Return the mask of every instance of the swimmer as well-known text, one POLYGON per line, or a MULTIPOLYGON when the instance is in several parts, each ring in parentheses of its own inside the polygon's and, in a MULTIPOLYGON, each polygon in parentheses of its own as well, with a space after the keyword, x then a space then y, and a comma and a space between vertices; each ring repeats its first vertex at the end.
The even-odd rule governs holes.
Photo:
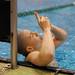
POLYGON ((33 32, 29 30, 25 30, 18 32, 18 52, 24 55, 25 55, 26 59, 25 57, 26 61, 27 61, 39 66, 47 66, 48 64, 53 65, 54 65, 55 62, 56 64, 55 60, 54 56, 55 58, 55 52, 56 48, 60 46, 65 40, 67 37, 67 32, 61 28, 58 27, 54 25, 49 21, 48 17, 43 16, 39 16, 39 15, 36 11, 34 14, 37 20, 38 24, 43 32, 43 36, 41 36, 43 37, 39 36, 39 33, 33 32))

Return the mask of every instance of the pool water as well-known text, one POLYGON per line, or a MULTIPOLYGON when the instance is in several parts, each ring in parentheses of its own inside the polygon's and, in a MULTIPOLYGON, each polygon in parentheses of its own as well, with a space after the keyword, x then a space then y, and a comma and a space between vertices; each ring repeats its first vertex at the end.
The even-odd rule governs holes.
MULTIPOLYGON (((59 67, 65 68, 68 69, 75 70, 75 6, 71 7, 69 7, 56 10, 44 12, 43 13, 39 13, 41 14, 39 15, 48 16, 51 22, 55 25, 60 27, 64 29, 68 32, 68 37, 66 41, 58 48, 56 50, 56 55, 55 57, 58 63, 59 67)), ((40 33, 38 34, 43 34, 39 26, 38 25, 38 24, 34 16, 35 15, 31 15, 27 16, 24 16, 16 18, 18 19, 17 23, 18 21, 17 26, 17 28, 18 30, 29 29, 33 31, 40 33)), ((10 58, 10 53, 11 55, 10 50, 10 45, 9 43, 1 42, 0 43, 0 57, 9 58, 10 58)), ((20 55, 18 55, 18 60, 22 61, 24 60, 24 56, 20 55)))
MULTIPOLYGON (((50 11, 45 12, 40 14, 41 15, 48 16, 48 17, 53 24, 62 28, 67 31, 68 35, 68 37, 66 41, 58 48, 56 50, 56 59, 58 62, 59 67, 63 67, 63 68, 75 70, 75 6, 71 7, 69 7, 56 10, 50 11)), ((41 33, 42 33, 41 29, 39 28, 41 27, 39 27, 34 15, 29 15, 31 16, 19 17, 18 18, 18 29, 21 28, 22 29, 26 29, 24 28, 29 29, 36 32, 41 33)))

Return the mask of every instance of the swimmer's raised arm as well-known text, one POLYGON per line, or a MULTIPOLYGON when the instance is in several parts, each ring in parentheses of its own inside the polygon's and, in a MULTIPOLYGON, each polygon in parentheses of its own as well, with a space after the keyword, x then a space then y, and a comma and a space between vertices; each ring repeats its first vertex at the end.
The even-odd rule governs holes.
POLYGON ((54 25, 52 25, 52 29, 51 30, 55 37, 54 39, 54 43, 56 48, 60 46, 58 45, 60 45, 66 40, 67 36, 67 32, 65 30, 54 25))
MULTIPOLYGON (((56 48, 64 42, 67 36, 67 32, 65 30, 54 25, 50 22, 49 22, 48 18, 46 23, 45 21, 43 24, 45 28, 46 26, 49 27, 48 25, 50 25, 52 33, 53 33, 55 37, 54 40, 55 48, 56 48)), ((39 19, 44 17, 42 16, 41 18, 37 12, 35 12, 35 14, 37 21, 40 26, 43 26, 39 24, 42 24, 42 21, 39 19), (41 22, 40 23, 40 21, 41 21, 41 22)))
MULTIPOLYGON (((39 18, 40 27, 41 27, 44 32, 44 34, 41 47, 40 46, 40 50, 31 52, 27 57, 27 61, 29 61, 33 63, 34 64, 41 66, 45 66, 49 64, 54 58, 55 50, 55 46, 53 40, 51 31, 51 27, 48 22, 46 18, 42 16, 43 17, 39 18)), ((40 17, 40 16, 39 15, 39 17, 40 17)), ((38 18, 37 19, 38 21, 38 18)))

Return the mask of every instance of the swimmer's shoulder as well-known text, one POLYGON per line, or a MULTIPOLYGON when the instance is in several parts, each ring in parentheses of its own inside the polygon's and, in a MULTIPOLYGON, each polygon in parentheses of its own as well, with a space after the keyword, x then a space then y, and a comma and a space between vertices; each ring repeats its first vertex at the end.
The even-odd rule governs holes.
POLYGON ((17 35, 19 35, 25 32, 25 30, 23 30, 19 29, 17 33, 19 34, 17 35))

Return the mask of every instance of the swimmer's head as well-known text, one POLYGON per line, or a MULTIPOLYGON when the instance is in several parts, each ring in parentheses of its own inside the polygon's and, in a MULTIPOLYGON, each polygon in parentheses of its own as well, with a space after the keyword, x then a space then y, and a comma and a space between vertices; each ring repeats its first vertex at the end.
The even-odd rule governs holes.
POLYGON ((34 51, 35 50, 40 47, 41 41, 41 39, 39 35, 37 35, 39 34, 35 32, 31 32, 30 30, 25 30, 21 32, 20 32, 19 36, 20 38, 19 43, 23 49, 24 50, 29 53, 30 52, 34 51))

